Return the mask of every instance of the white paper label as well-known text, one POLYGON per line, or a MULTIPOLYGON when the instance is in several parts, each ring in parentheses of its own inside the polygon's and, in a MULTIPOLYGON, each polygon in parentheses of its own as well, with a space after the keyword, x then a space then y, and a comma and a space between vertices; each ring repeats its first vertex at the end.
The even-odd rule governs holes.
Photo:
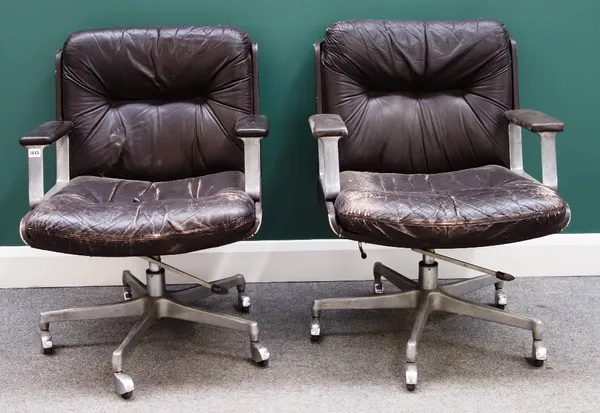
POLYGON ((28 150, 28 157, 32 158, 35 157, 41 157, 41 154, 42 152, 40 148, 31 148, 29 149, 28 150))

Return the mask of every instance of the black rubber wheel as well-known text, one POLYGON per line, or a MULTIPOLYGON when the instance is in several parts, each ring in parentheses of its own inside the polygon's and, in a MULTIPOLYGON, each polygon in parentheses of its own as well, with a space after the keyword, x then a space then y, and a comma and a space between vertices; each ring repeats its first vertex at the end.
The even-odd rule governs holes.
POLYGON ((263 368, 268 366, 269 361, 268 359, 266 360, 261 361, 255 364, 260 367, 264 367, 263 368))
POLYGON ((503 310, 505 310, 506 306, 505 304, 496 304, 496 306, 495 304, 496 308, 503 310))
POLYGON ((320 342, 322 337, 321 335, 311 335, 311 342, 316 343, 320 342))
POLYGON ((48 355, 53 354, 54 352, 54 348, 52 347, 50 348, 43 348, 43 354, 48 355))
POLYGON ((238 311, 242 312, 243 313, 248 313, 250 312, 250 308, 249 306, 247 307, 238 306, 238 311))
POLYGON ((544 360, 534 360, 533 363, 534 366, 538 368, 543 366, 544 364, 544 360))
POLYGON ((133 393, 133 391, 129 391, 131 392, 127 392, 123 394, 121 394, 121 397, 126 400, 131 398, 131 397, 133 393))
POLYGON ((406 386, 407 390, 411 392, 415 390, 416 389, 416 385, 414 384, 406 384, 406 386))

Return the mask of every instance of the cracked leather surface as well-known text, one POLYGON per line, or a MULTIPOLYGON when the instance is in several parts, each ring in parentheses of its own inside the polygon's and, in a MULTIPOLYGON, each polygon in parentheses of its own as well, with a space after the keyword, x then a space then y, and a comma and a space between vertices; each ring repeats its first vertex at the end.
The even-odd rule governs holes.
POLYGON ((570 219, 570 208, 554 191, 542 185, 517 175, 504 167, 492 165, 483 167, 438 174, 409 174, 377 173, 346 171, 341 173, 341 191, 334 204, 338 223, 346 232, 345 237, 352 238, 352 233, 362 236, 359 240, 400 247, 429 249, 479 247, 515 242, 560 232, 566 227, 570 219))
POLYGON ((321 45, 322 109, 323 114, 338 114, 347 126, 348 136, 339 140, 341 190, 335 201, 326 203, 330 225, 338 236, 359 241, 398 247, 430 249, 475 247, 504 244, 544 236, 562 231, 570 221, 570 209, 557 193, 540 184, 519 176, 509 170, 508 121, 503 114, 513 108, 513 73, 510 37, 502 23, 491 20, 445 21, 406 21, 363 20, 339 22, 329 27, 321 45))
POLYGON ((62 118, 74 124, 70 136, 70 166, 72 179, 66 186, 30 211, 21 222, 21 234, 25 242, 35 248, 72 254, 94 256, 129 256, 178 254, 232 243, 252 236, 258 229, 261 207, 244 192, 244 161, 243 142, 235 136, 235 121, 254 112, 254 74, 252 66, 252 42, 245 33, 234 27, 198 27, 90 30, 75 33, 66 40, 62 52, 62 118))
POLYGON ((233 171, 174 181, 156 183, 87 176, 77 177, 69 182, 65 187, 31 211, 22 219, 21 228, 23 238, 31 246, 47 250, 79 255, 98 256, 138 256, 178 254, 231 243, 247 238, 255 223, 255 203, 244 191, 244 175, 240 172, 233 171))
POLYGON ((243 171, 244 159, 242 142, 235 137, 235 122, 239 116, 253 113, 253 83, 251 41, 245 33, 234 27, 198 27, 94 30, 75 33, 66 40, 62 53, 62 84, 63 118, 75 124, 70 136, 71 176, 91 175, 153 181, 166 181, 231 170, 243 171))
POLYGON ((500 22, 486 20, 468 21, 390 21, 362 20, 340 22, 329 27, 321 46, 322 71, 323 113, 339 114, 347 126, 348 137, 339 141, 340 170, 404 173, 438 173, 493 164, 508 166, 508 123, 503 116, 505 111, 513 108, 510 36, 500 22))

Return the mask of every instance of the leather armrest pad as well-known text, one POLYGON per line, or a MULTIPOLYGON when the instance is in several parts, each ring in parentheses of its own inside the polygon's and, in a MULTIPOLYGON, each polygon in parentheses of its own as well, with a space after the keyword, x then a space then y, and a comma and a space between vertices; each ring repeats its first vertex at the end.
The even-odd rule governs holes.
POLYGON ((259 138, 266 137, 269 132, 268 118, 263 115, 243 115, 237 119, 235 126, 236 135, 241 138, 259 138))
POLYGON ((309 123, 312 133, 316 138, 333 137, 345 137, 348 133, 347 127, 339 115, 335 114, 317 114, 310 116, 309 123))
POLYGON ((55 142, 72 130, 73 126, 72 122, 66 121, 49 121, 37 127, 27 134, 20 138, 20 144, 24 146, 49 145, 55 142))
POLYGON ((505 112, 504 116, 508 121, 526 129, 532 132, 562 132, 564 129, 564 123, 541 112, 533 110, 523 109, 519 109, 517 110, 510 110, 505 112))

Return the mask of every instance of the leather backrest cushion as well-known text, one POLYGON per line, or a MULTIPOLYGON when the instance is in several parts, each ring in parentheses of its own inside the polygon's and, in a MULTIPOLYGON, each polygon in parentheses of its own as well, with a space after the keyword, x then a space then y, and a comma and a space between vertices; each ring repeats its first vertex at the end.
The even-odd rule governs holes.
POLYGON ((513 106, 510 38, 504 26, 496 21, 395 21, 364 20, 340 22, 329 27, 321 45, 323 113, 338 113, 346 123, 349 133, 347 138, 340 140, 340 170, 407 173, 438 173, 492 164, 508 165, 508 125, 501 114, 513 106))
POLYGON ((246 34, 233 27, 203 27, 93 30, 75 33, 68 38, 62 50, 62 97, 63 119, 74 122, 74 129, 70 136, 71 172, 73 176, 90 175, 157 181, 179 179, 228 170, 243 170, 243 145, 234 135, 235 120, 242 114, 252 114, 253 108, 252 44, 246 34))

